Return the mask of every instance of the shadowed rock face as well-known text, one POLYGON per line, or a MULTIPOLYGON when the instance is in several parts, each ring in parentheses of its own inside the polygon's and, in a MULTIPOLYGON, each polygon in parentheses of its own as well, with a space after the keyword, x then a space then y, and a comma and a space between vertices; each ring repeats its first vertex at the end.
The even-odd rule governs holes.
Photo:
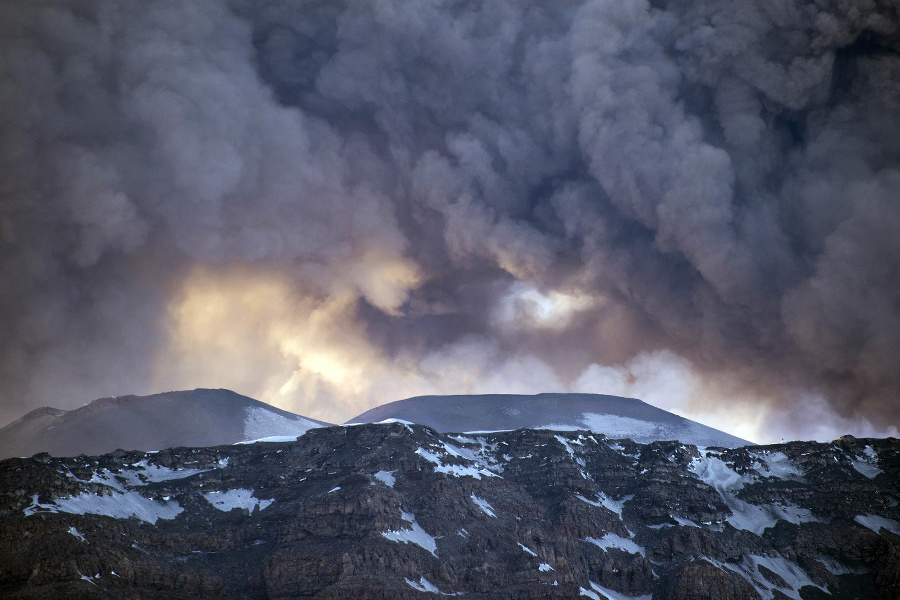
POLYGON ((324 424, 276 408, 225 389, 199 389, 144 396, 126 396, 98 399, 76 410, 68 411, 43 407, 0 429, 0 458, 31 455, 40 452, 47 452, 55 456, 97 455, 118 449, 153 450, 178 446, 208 446, 226 444, 273 435, 300 435, 308 429, 324 424))
POLYGON ((474 599, 616 598, 733 600, 756 598, 898 598, 900 584, 900 441, 844 438, 829 444, 799 442, 770 446, 703 450, 676 442, 635 443, 586 432, 523 430, 477 435, 445 435, 420 425, 392 423, 312 429, 294 442, 167 450, 152 454, 122 451, 98 457, 9 459, 0 464, 0 598, 328 598, 333 599, 428 598, 440 593, 474 599))
POLYGON ((615 438, 629 438, 642 444, 658 440, 678 440, 700 446, 736 447, 750 445, 750 442, 673 414, 636 399, 596 394, 560 393, 546 393, 534 395, 502 394, 475 395, 419 396, 382 405, 351 419, 348 423, 371 423, 393 418, 423 424, 442 432, 455 432, 509 430, 521 428, 544 428, 578 430, 589 430, 615 438))

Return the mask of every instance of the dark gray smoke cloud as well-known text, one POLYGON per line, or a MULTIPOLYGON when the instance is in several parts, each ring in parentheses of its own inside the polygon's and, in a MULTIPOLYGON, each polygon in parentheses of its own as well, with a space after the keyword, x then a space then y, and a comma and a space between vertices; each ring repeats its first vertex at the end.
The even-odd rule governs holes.
POLYGON ((529 353, 569 380, 591 364, 622 364, 641 351, 669 349, 701 370, 786 407, 803 395, 818 394, 841 416, 900 426, 900 5, 893 0, 749 1, 722 0, 541 2, 251 1, 85 2, 5 2, 0 7, 0 388, 4 421, 42 403, 65 407, 105 394, 154 392, 154 358, 167 347, 166 317, 185 277, 198 265, 213 271, 236 265, 286 274, 294 286, 321 299, 352 289, 367 338, 389 355, 428 354, 462 339, 488 340, 494 352, 529 353), (516 285, 597 299, 560 328, 502 327, 495 316, 516 285))

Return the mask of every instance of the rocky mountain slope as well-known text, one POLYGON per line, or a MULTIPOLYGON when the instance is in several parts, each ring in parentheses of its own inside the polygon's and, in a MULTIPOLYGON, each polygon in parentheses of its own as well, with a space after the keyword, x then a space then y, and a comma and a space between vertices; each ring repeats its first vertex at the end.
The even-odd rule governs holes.
POLYGON ((0 429, 0 458, 30 456, 39 452, 48 452, 55 456, 96 455, 120 449, 154 450, 179 446, 211 446, 282 435, 299 436, 310 428, 327 424, 290 413, 228 390, 220 389, 197 389, 144 396, 127 396, 99 399, 73 411, 50 408, 35 409, 18 420, 0 429))
POLYGON ((490 431, 520 429, 588 430, 616 438, 628 438, 641 443, 675 439, 695 445, 733 447, 750 445, 750 442, 660 409, 637 399, 597 394, 573 393, 544 393, 535 395, 509 394, 421 396, 384 404, 351 419, 348 423, 371 423, 393 418, 423 424, 442 432, 490 431))
POLYGON ((460 597, 474 599, 606 598, 612 600, 899 598, 900 590, 900 441, 846 438, 827 444, 804 442, 730 449, 697 447, 674 442, 637 443, 583 431, 520 430, 476 435, 442 434, 425 426, 392 423, 310 429, 296 441, 144 452, 117 452, 97 457, 8 459, 0 464, 0 598, 314 598, 347 599, 460 597))

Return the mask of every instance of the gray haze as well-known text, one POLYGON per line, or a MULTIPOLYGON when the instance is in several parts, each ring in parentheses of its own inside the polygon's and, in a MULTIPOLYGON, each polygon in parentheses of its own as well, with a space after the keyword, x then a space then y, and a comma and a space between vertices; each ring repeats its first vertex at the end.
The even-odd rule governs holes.
MULTIPOLYGON (((681 0, 347 2, 206 0, 37 2, 8 0, 0 4, 0 419, 4 423, 39 405, 71 408, 99 396, 229 384, 169 376, 192 345, 174 344, 178 301, 197 272, 270 275, 311 304, 348 319, 300 319, 332 333, 330 348, 359 348, 404 372, 444 371, 454 355, 465 364, 537 364, 565 388, 592 365, 618 367, 642 353, 666 351, 715 383, 724 404, 730 392, 802 420, 801 398, 820 398, 831 417, 900 427, 900 4, 893 0, 681 0), (521 306, 516 289, 583 300, 569 317, 548 328, 521 306)), ((336 374, 330 384, 306 385, 284 407, 311 417, 338 420, 325 409, 344 400, 336 374)), ((326 373, 303 355, 293 369, 326 373)), ((252 372, 266 374, 267 359, 257 352, 252 372)))

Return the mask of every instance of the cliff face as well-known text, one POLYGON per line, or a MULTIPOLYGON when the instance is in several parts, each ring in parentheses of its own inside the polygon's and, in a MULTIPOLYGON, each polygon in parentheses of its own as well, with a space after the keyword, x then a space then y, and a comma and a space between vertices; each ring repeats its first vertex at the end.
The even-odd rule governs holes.
POLYGON ((441 434, 423 426, 392 423, 312 429, 295 442, 167 450, 158 453, 118 452, 98 457, 9 459, 0 463, 0 591, 2 598, 426 598, 444 594, 468 598, 751 599, 898 598, 900 590, 900 441, 843 439, 830 444, 800 442, 735 449, 702 449, 669 441, 643 445, 590 433, 524 430, 464 436, 441 434))

